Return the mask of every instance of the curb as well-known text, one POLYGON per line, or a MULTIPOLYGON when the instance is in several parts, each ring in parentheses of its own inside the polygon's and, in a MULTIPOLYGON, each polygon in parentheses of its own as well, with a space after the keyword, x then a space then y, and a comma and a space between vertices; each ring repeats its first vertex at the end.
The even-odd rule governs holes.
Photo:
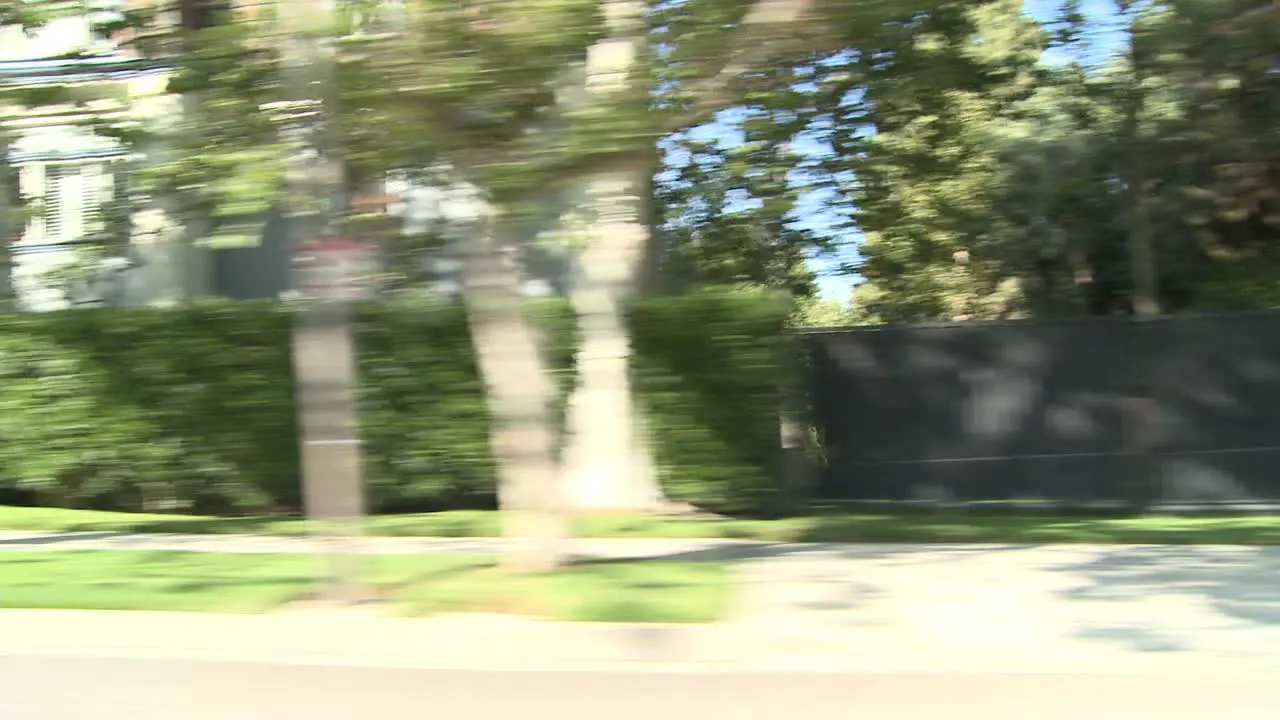
POLYGON ((0 656, 43 656, 105 658, 134 658, 431 669, 524 670, 683 666, 716 668, 728 665, 744 651, 727 625, 660 625, 550 622, 509 616, 457 615, 418 619, 383 617, 355 611, 325 609, 262 615, 238 615, 120 611, 0 610, 0 656))
POLYGON ((950 648, 871 634, 859 645, 811 643, 780 647, 772 635, 734 623, 706 625, 660 625, 550 622, 503 615, 455 615, 416 619, 382 617, 355 610, 314 609, 305 611, 259 615, 63 610, 0 610, 0 657, 47 657, 97 659, 164 659, 180 661, 401 669, 518 672, 557 672, 839 674, 1037 674, 1201 676, 1275 676, 1280 669, 1277 658, 1222 657, 1192 653, 1145 654, 1081 651, 1051 647, 1024 652, 950 648))

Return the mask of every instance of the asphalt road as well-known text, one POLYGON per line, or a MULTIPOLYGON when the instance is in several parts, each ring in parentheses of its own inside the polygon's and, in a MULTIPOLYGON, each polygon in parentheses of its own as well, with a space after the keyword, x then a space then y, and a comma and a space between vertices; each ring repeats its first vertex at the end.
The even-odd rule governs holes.
POLYGON ((7 720, 370 720, 409 718, 440 720, 705 720, 722 717, 738 720, 809 720, 813 718, 893 718, 1004 720, 1093 720, 1272 719, 1280 716, 1280 685, 1261 675, 1250 678, 1024 675, 792 675, 612 673, 507 673, 400 670, 142 660, 0 657, 0 716, 7 720))

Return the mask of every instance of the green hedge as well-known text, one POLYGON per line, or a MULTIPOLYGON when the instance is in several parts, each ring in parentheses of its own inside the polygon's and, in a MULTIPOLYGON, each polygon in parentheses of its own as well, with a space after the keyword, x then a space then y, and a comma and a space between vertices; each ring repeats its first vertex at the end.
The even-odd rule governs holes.
MULTIPOLYGON (((289 339, 292 310, 280 304, 220 301, 167 309, 112 309, 0 315, 0 501, 89 508, 210 513, 296 513, 300 508, 299 466, 289 339)), ((789 305, 774 298, 737 292, 709 292, 643 300, 631 307, 636 387, 654 445, 655 460, 669 497, 723 512, 768 512, 779 507, 782 462, 778 447, 779 392, 793 348, 784 331, 789 305)), ((380 305, 357 307, 354 314, 359 356, 365 472, 370 506, 376 513, 493 506, 496 477, 488 447, 489 420, 462 307, 380 305)), ((542 328, 547 358, 559 375, 564 399, 574 383, 575 319, 566 301, 532 303, 530 313, 542 328)))
POLYGON ((644 410, 659 476, 669 498, 723 513, 773 514, 785 508, 785 461, 779 443, 779 414, 785 385, 794 375, 797 344, 786 328, 793 304, 775 295, 737 290, 716 289, 669 297, 645 298, 633 304, 630 311, 633 350, 632 365, 637 396, 644 410))
MULTIPOLYGON (((362 307, 359 317, 362 437, 365 443, 365 482, 377 512, 404 512, 440 508, 492 507, 496 497, 496 476, 488 446, 489 418, 464 312, 455 306, 430 311, 392 306, 362 307)), ((557 373, 561 391, 561 411, 574 383, 573 358, 576 348, 576 318, 567 302, 549 300, 530 304, 529 316, 540 327, 547 363, 557 373)))
MULTIPOLYGON (((114 509, 216 513, 295 512, 299 509, 298 457, 289 337, 292 310, 277 304, 217 302, 170 309, 85 310, 0 316, 0 490, 43 504, 114 509)), ((455 305, 426 308, 381 305, 356 308, 365 464, 371 509, 382 512, 489 506, 494 500, 494 473, 487 447, 488 419, 463 310, 455 305)), ((549 340, 546 349, 566 391, 572 386, 573 316, 566 303, 549 301, 530 309, 549 340)))
POLYGON ((297 507, 296 458, 287 315, 258 306, 197 306, 162 311, 79 310, 54 313, 9 315, 0 320, 0 476, 45 504, 122 509, 184 510, 285 510, 297 507))

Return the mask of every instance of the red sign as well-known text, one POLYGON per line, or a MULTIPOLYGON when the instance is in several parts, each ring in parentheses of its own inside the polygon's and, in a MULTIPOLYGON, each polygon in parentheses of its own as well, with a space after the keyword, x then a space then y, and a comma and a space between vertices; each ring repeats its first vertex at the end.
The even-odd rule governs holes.
POLYGON ((370 244, 356 239, 343 237, 326 237, 303 241, 295 249, 293 259, 296 288, 307 297, 329 300, 356 300, 370 298, 374 289, 374 279, 379 269, 376 253, 370 244))

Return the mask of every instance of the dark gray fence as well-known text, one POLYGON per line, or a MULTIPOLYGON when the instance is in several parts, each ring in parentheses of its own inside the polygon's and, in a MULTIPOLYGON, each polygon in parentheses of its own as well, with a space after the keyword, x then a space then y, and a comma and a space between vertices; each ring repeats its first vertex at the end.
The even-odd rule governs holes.
POLYGON ((825 499, 875 501, 1024 501, 1071 505, 1130 502, 1201 505, 1280 502, 1280 312, 1152 320, 1106 319, 1053 323, 1005 323, 846 329, 810 333, 813 410, 827 460, 818 490, 825 499))

